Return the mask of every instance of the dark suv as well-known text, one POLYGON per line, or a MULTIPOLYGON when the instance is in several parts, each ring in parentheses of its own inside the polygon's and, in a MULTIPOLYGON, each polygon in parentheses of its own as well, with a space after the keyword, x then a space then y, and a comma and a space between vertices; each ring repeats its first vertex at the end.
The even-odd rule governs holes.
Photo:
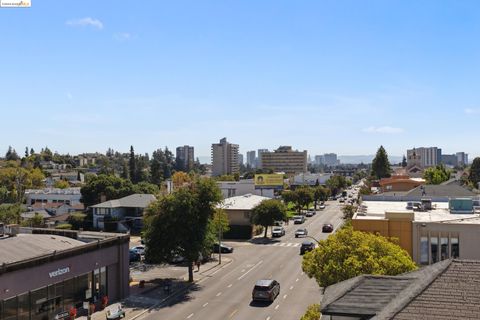
POLYGON ((252 294, 252 301, 268 301, 273 302, 280 292, 280 284, 275 280, 268 279, 270 280, 261 280, 257 281, 253 289, 252 294))
POLYGON ((307 252, 312 250, 315 249, 315 244, 313 242, 309 241, 304 241, 301 246, 300 250, 300 254, 302 255, 307 252))

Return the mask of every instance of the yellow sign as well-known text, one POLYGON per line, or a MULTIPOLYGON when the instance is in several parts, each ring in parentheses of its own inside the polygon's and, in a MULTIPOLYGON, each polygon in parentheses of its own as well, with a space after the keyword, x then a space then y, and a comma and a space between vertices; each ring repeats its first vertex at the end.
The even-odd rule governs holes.
POLYGON ((0 0, 0 7, 11 8, 20 8, 24 7, 29 8, 31 7, 31 0, 0 0))
POLYGON ((258 174, 254 175, 255 187, 283 187, 284 180, 283 179, 283 175, 281 174, 258 174))

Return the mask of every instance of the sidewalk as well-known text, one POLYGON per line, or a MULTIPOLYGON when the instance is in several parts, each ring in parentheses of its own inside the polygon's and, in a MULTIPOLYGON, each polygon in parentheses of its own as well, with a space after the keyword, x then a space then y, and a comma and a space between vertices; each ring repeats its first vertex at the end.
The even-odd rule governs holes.
MULTIPOLYGON (((139 281, 132 281, 130 285, 130 296, 121 302, 125 313, 125 319, 133 320, 147 312, 150 308, 158 306, 170 298, 182 294, 191 286, 202 281, 207 278, 211 277, 219 270, 233 262, 230 258, 222 256, 222 264, 220 265, 216 259, 203 264, 200 268, 200 272, 196 272, 196 266, 194 269, 194 283, 188 283, 188 271, 186 266, 182 267, 185 271, 181 276, 174 278, 168 278, 171 282, 171 291, 167 294, 164 290, 164 283, 167 278, 156 278, 145 282, 144 288, 139 288, 139 281)), ((104 320, 106 317, 104 309, 91 314, 91 320, 104 320)), ((80 320, 87 320, 86 316, 76 318, 80 320)), ((144 273, 155 272, 155 267, 144 273)))

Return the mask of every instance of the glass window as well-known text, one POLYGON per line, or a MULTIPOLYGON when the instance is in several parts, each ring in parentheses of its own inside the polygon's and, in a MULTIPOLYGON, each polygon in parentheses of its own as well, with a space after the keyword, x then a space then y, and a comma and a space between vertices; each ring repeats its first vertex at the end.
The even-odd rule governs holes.
POLYGON ((447 237, 441 237, 440 241, 441 249, 441 260, 445 260, 449 258, 448 249, 448 244, 449 242, 447 237))
POLYGON ((92 298, 87 296, 88 291, 86 290, 92 289, 92 275, 93 274, 89 273, 80 276, 76 278, 75 301, 77 303, 81 303, 87 299, 92 298))
POLYGON ((100 299, 100 269, 95 269, 94 272, 94 281, 93 294, 95 298, 95 301, 99 299, 100 299))
POLYGON ((48 303, 47 287, 45 287, 31 292, 31 304, 32 308, 31 313, 31 320, 41 320, 48 319, 49 304, 48 303))
POLYGON ((108 295, 107 290, 107 272, 105 267, 102 267, 100 270, 100 276, 101 274, 100 281, 100 293, 101 297, 108 295))
POLYGON ((63 282, 59 282, 53 286, 54 288, 54 295, 48 297, 52 300, 53 310, 53 315, 55 315, 64 311, 63 304, 63 282))
POLYGON ((432 237, 430 238, 431 248, 431 262, 434 263, 438 262, 438 238, 436 237, 432 237))
POLYGON ((30 318, 30 299, 29 294, 28 292, 18 296, 18 319, 21 320, 29 320, 30 318))
POLYGON ((459 256, 459 239, 456 237, 452 237, 451 240, 451 257, 454 258, 458 258, 459 256))
POLYGON ((4 300, 4 302, 3 309, 4 307, 3 314, 3 320, 12 320, 17 319, 17 297, 6 300, 4 300))
POLYGON ((74 306, 75 302, 75 283, 73 278, 68 280, 64 281, 63 286, 64 291, 63 295, 64 303, 64 310, 68 311, 72 307, 74 306))
POLYGON ((428 237, 424 236, 426 237, 421 237, 420 242, 420 264, 427 265, 428 265, 429 262, 428 237))

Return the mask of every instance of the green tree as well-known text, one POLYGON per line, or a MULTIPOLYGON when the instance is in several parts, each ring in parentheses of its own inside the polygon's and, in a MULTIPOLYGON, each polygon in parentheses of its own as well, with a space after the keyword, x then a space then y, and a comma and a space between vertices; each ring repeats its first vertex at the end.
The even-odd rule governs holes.
POLYGON ((373 176, 377 179, 385 178, 386 177, 390 177, 391 169, 387 153, 384 148, 383 146, 380 146, 377 152, 375 157, 372 162, 372 176, 373 176))
POLYGON ((221 235, 229 230, 229 222, 228 217, 224 210, 217 208, 214 213, 212 218, 209 220, 208 229, 207 235, 205 239, 203 252, 202 253, 204 257, 210 255, 212 251, 213 244, 219 241, 221 237, 221 235))
POLYGON ((35 213, 35 215, 31 218, 25 220, 21 222, 21 225, 25 227, 40 228, 44 227, 45 226, 44 222, 44 218, 40 215, 41 214, 35 213))
POLYGON ((405 168, 406 166, 407 168, 407 160, 405 156, 405 154, 402 159, 401 166, 405 168))
POLYGON ((55 188, 64 189, 68 188, 70 186, 68 182, 64 180, 58 180, 54 182, 54 186, 55 188))
POLYGON ((346 220, 351 220, 356 211, 357 207, 352 205, 347 205, 342 208, 343 215, 343 219, 346 220))
POLYGON ((296 203, 297 201, 297 194, 293 191, 289 190, 285 190, 281 193, 281 197, 285 204, 287 205, 290 203, 296 203))
POLYGON ((1 205, 0 206, 0 222, 4 223, 5 224, 16 224, 20 223, 20 215, 22 211, 22 208, 20 204, 3 204, 1 205))
POLYGON ((5 187, 8 191, 8 198, 6 202, 16 202, 20 203, 23 202, 25 190, 31 188, 40 188, 44 186, 44 181, 45 177, 40 169, 28 168, 20 167, 16 161, 8 161, 6 166, 0 168, 0 186, 5 187))
POLYGON ((133 145, 130 147, 129 164, 129 174, 130 180, 134 183, 138 182, 137 181, 137 172, 135 155, 133 145))
POLYGON ((274 199, 269 199, 263 201, 253 209, 251 214, 250 219, 253 224, 263 226, 265 230, 264 237, 267 237, 267 233, 268 227, 273 225, 275 221, 287 220, 286 207, 281 201, 274 199))
POLYGON ((78 230, 81 228, 85 228, 86 226, 86 219, 87 215, 83 213, 80 212, 71 213, 67 220, 68 224, 69 224, 73 227, 70 227, 74 230, 78 230))
POLYGON ((171 194, 163 197, 149 206, 146 211, 145 228, 146 257, 150 261, 156 263, 168 262, 176 255, 183 256, 188 263, 189 282, 193 282, 193 274, 192 263, 198 259, 205 246, 210 220, 214 216, 216 204, 221 200, 221 193, 215 182, 210 179, 197 179, 194 183, 178 189, 171 194))
POLYGON ((104 196, 106 201, 113 199, 116 199, 130 195, 135 193, 134 187, 131 181, 120 178, 113 175, 107 175, 101 174, 97 176, 88 176, 86 184, 81 189, 82 201, 86 207, 102 202, 102 196, 104 196))
POLYGON ((475 188, 479 188, 480 176, 480 157, 476 157, 473 161, 471 166, 470 169, 468 179, 474 186, 475 188))
POLYGON ((159 188, 157 185, 143 181, 133 185, 133 189, 134 193, 146 194, 150 194, 157 195, 159 192, 159 188))
POLYGON ((313 304, 309 306, 306 312, 302 317, 300 320, 320 320, 321 318, 320 305, 318 304, 313 304))
POLYGON ((314 197, 312 189, 309 187, 301 187, 297 189, 296 188, 295 192, 297 195, 297 207, 299 208, 299 212, 301 212, 301 209, 306 208, 308 208, 309 204, 313 201, 314 197))
POLYGON ((10 146, 9 146, 7 151, 5 155, 6 160, 9 161, 16 161, 20 159, 16 151, 10 146))
POLYGON ((424 172, 423 178, 425 179, 427 184, 433 184, 437 185, 449 180, 450 179, 451 171, 447 169, 446 169, 444 165, 438 165, 434 167, 427 168, 424 172))
POLYGON ((331 194, 336 195, 339 191, 343 189, 347 186, 347 182, 345 178, 345 177, 339 175, 335 175, 331 177, 331 178, 327 180, 326 184, 329 189, 331 194))
POLYGON ((341 229, 324 240, 320 241, 318 248, 308 253, 303 257, 302 266, 305 273, 310 277, 314 277, 320 287, 325 287, 363 274, 386 275, 396 275, 414 270, 416 266, 407 252, 399 246, 388 239, 384 237, 368 233, 353 230, 352 226, 348 226, 341 229))
POLYGON ((329 189, 319 185, 319 186, 314 187, 313 192, 313 197, 315 204, 315 210, 317 207, 317 202, 320 201, 326 201, 328 198, 330 194, 330 190, 329 189))
POLYGON ((0 186, 0 205, 8 201, 9 197, 9 193, 8 189, 4 186, 0 186))

